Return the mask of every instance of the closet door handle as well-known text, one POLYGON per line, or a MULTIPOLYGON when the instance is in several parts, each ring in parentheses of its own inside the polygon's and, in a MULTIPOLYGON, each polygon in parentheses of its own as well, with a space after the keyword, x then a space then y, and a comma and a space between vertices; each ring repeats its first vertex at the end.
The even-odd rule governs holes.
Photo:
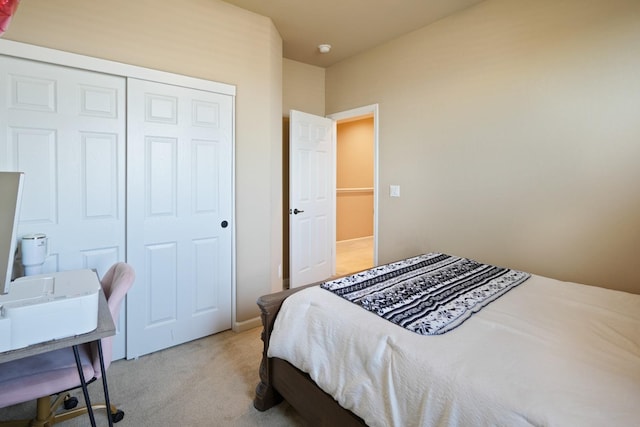
POLYGON ((294 214, 296 215, 300 213, 302 213, 305 211, 303 210, 298 210, 296 207, 293 211, 294 214))

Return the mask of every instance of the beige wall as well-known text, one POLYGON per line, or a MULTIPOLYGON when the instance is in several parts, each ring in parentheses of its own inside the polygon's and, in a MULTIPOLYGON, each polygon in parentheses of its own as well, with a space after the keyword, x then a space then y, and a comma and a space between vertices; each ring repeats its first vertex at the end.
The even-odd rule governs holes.
POLYGON ((336 241, 355 239, 373 235, 373 213, 374 202, 373 197, 374 173, 374 147, 373 118, 360 119, 337 124, 336 171, 337 192, 336 199, 336 241))
POLYGON ((425 251, 442 251, 527 270, 544 275, 640 293, 640 166, 640 4, 637 0, 557 1, 489 0, 326 70, 326 113, 330 113, 375 103, 379 103, 379 262, 386 262, 425 251), (401 185, 401 198, 388 198, 389 184, 401 185))
POLYGON ((116 0, 106 2, 77 0, 32 0, 23 1, 3 38, 32 44, 235 85, 237 89, 236 108, 237 316, 239 322, 255 318, 259 313, 255 302, 257 297, 281 286, 277 266, 281 261, 282 211, 281 177, 282 163, 281 145, 282 73, 282 41, 271 20, 216 0, 186 0, 178 2, 144 2, 116 0))
POLYGON ((325 69, 323 68, 302 63, 285 58, 283 61, 283 109, 282 113, 283 117, 289 117, 289 111, 293 109, 320 116, 325 116, 325 69))

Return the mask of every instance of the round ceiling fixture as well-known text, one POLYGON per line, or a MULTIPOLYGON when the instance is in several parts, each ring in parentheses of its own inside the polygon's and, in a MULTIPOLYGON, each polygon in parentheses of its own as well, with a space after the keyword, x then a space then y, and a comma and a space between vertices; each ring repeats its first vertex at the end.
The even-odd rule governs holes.
POLYGON ((323 54, 329 53, 331 49, 331 45, 329 44, 320 44, 318 47, 319 52, 323 54))

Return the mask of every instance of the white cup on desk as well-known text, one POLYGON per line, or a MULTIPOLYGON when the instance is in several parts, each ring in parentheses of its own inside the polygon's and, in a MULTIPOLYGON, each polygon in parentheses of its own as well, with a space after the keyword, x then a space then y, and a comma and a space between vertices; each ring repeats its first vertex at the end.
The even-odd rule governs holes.
POLYGON ((21 240, 21 260, 24 270, 26 276, 42 274, 43 266, 48 255, 48 240, 46 235, 41 233, 25 234, 21 240))

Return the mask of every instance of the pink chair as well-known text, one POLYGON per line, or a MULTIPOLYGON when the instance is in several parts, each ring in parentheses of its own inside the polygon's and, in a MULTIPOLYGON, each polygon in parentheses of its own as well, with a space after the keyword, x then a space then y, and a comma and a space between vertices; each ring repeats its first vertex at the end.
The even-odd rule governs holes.
MULTIPOLYGON (((71 397, 67 391, 82 386, 72 348, 62 349, 0 364, 0 408, 27 401, 37 398, 37 413, 34 419, 0 422, 0 426, 48 426, 87 413, 88 407, 79 408, 56 414, 58 407, 63 403, 66 410, 74 408, 78 402, 75 397, 71 397), (59 395, 52 403, 50 397, 53 393, 59 395)), ((100 281, 114 322, 118 320, 121 306, 125 296, 135 280, 135 273, 132 267, 123 262, 118 262, 109 269, 100 281)), ((97 345, 93 343, 79 346, 79 353, 85 377, 89 383, 101 377, 100 359, 97 345)), ((112 337, 101 339, 101 343, 105 372, 112 359, 112 337)), ((110 404, 111 421, 118 422, 125 416, 123 412, 110 404)), ((91 405, 95 409, 106 409, 106 405, 91 405)))

